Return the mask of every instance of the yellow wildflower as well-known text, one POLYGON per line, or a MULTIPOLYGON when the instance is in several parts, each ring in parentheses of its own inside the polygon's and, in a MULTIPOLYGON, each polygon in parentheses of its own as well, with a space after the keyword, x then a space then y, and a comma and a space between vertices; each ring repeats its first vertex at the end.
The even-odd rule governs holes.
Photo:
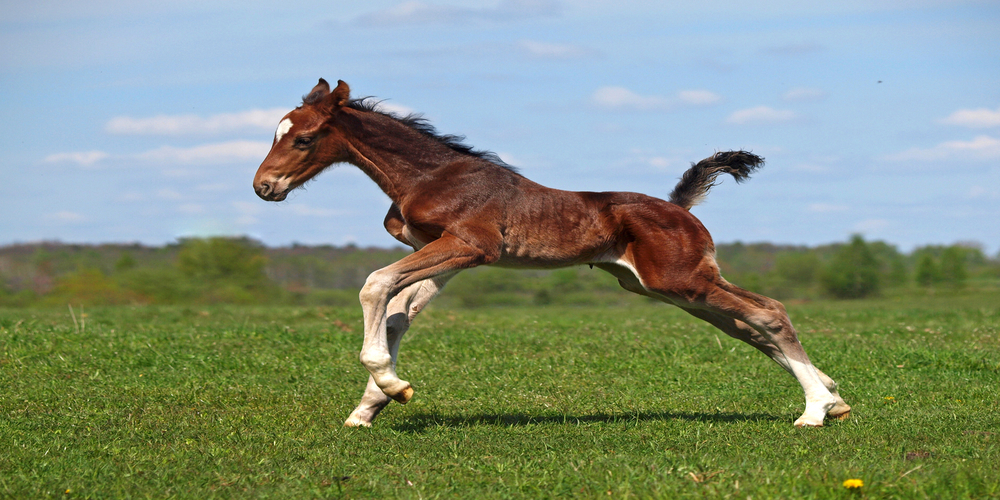
POLYGON ((860 479, 848 479, 843 482, 843 487, 850 489, 860 488, 863 487, 863 481, 860 479))

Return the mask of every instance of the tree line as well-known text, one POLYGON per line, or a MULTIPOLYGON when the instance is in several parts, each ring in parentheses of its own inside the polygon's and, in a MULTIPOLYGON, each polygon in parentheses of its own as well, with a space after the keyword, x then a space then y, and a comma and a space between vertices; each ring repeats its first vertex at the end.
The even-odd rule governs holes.
MULTIPOLYGON (((410 253, 404 249, 293 245, 271 249, 247 237, 186 238, 160 248, 141 245, 81 245, 45 243, 0 247, 0 306, 15 307, 73 304, 90 305, 137 304, 264 304, 353 305, 368 274, 410 253)), ((868 241, 856 234, 848 242, 812 247, 739 242, 717 245, 717 260, 724 277, 742 287, 780 299, 853 299, 910 293, 944 293, 1000 287, 1000 255, 990 258, 978 244, 928 245, 906 254, 886 242, 868 241)), ((460 307, 540 304, 612 304, 641 299, 621 289, 614 278, 600 270, 581 266, 563 269, 518 271, 485 267, 462 272, 448 286, 440 301, 460 307)))

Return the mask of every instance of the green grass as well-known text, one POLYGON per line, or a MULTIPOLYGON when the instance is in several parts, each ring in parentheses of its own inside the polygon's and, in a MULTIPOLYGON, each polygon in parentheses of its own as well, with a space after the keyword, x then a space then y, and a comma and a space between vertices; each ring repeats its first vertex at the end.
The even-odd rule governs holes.
POLYGON ((762 355, 670 307, 638 301, 622 309, 550 307, 470 310, 429 309, 419 318, 403 344, 399 374, 417 389, 412 403, 387 407, 372 429, 344 429, 341 424, 362 394, 367 374, 357 360, 361 339, 360 308, 158 307, 88 309, 76 326, 67 310, 0 310, 0 498, 545 498, 1000 498, 1000 297, 977 298, 821 303, 788 306, 806 349, 821 368, 840 382, 842 394, 854 408, 851 419, 818 429, 796 429, 791 424, 805 406, 797 382, 762 355), (841 486, 850 477, 865 481, 859 492, 841 486))

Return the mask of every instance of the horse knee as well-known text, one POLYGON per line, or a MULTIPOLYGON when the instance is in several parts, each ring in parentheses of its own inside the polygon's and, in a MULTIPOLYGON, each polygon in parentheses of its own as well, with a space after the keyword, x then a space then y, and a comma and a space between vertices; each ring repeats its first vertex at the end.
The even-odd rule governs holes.
POLYGON ((392 277, 386 273, 379 270, 370 274, 367 279, 359 294, 359 299, 362 305, 374 304, 386 297, 391 287, 392 277))

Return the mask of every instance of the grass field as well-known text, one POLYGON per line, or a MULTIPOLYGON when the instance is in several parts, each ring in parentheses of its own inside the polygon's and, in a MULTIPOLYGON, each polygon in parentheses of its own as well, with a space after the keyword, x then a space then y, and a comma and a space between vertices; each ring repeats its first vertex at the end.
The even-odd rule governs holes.
POLYGON ((840 382, 843 396, 854 408, 851 419, 814 430, 792 427, 804 404, 798 383, 762 355, 669 307, 641 301, 621 308, 429 309, 419 318, 404 342, 399 373, 417 389, 412 403, 387 407, 372 429, 345 429, 340 426, 361 395, 367 375, 356 358, 361 344, 360 308, 148 307, 75 310, 76 324, 68 310, 0 310, 0 497, 23 498, 866 498, 1000 498, 1000 296, 978 297, 788 305, 804 345, 817 365, 840 382), (850 490, 841 485, 847 479, 862 479, 864 487, 850 490))

